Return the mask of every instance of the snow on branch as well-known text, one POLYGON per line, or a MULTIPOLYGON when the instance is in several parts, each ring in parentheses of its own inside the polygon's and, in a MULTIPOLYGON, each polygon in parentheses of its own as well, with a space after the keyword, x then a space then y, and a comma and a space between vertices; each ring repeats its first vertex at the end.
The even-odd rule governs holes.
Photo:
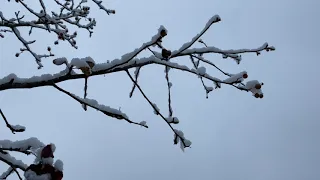
POLYGON ((17 152, 22 153, 28 155, 33 154, 34 156, 34 151, 44 146, 45 145, 36 138, 29 138, 29 139, 17 141, 4 140, 0 140, 0 161, 2 161, 8 165, 9 165, 9 169, 0 176, 0 178, 6 179, 4 178, 8 177, 14 170, 20 179, 22 179, 20 175, 16 169, 20 169, 24 171, 27 169, 28 165, 24 164, 21 160, 18 160, 11 156, 9 152, 17 152))
POLYGON ((53 84, 53 88, 54 87, 58 90, 66 94, 71 97, 77 101, 81 104, 84 104, 105 114, 105 115, 121 120, 125 120, 130 123, 142 126, 147 128, 149 127, 145 124, 134 122, 129 119, 128 116, 119 110, 112 108, 111 107, 99 104, 96 100, 90 99, 84 99, 77 96, 61 88, 55 84, 53 84))
MULTIPOLYGON (((13 74, 7 76, 0 80, 0 90, 27 88, 32 88, 44 86, 52 86, 76 100, 80 103, 88 106, 100 111, 109 116, 126 120, 131 123, 141 125, 140 123, 136 123, 128 119, 127 116, 108 107, 100 105, 94 100, 86 99, 87 87, 87 83, 85 83, 85 98, 81 98, 66 91, 58 87, 56 84, 65 81, 77 79, 86 79, 92 76, 103 75, 121 71, 127 72, 128 75, 133 82, 135 87, 139 87, 138 82, 138 77, 141 67, 152 64, 156 64, 165 67, 166 78, 168 89, 168 97, 169 118, 173 114, 171 105, 170 90, 172 84, 169 80, 168 73, 170 69, 175 69, 196 75, 200 78, 207 95, 215 89, 221 88, 221 84, 230 85, 239 90, 250 92, 257 98, 262 98, 263 94, 261 90, 262 83, 258 81, 250 81, 256 83, 254 87, 245 85, 244 80, 249 77, 246 71, 233 74, 224 71, 210 61, 205 59, 203 56, 210 53, 222 54, 224 58, 232 58, 240 61, 240 54, 249 53, 256 53, 258 56, 263 51, 272 51, 276 49, 265 42, 261 47, 250 49, 224 50, 211 46, 207 46, 203 40, 199 39, 209 28, 212 24, 221 20, 217 15, 210 19, 203 30, 193 38, 191 42, 185 44, 180 48, 172 53, 160 44, 167 35, 167 30, 162 26, 158 29, 158 33, 140 47, 131 52, 124 55, 119 59, 112 60, 105 63, 96 63, 91 57, 81 58, 75 58, 70 61, 70 64, 66 58, 57 58, 52 62, 56 65, 60 65, 65 64, 67 68, 56 74, 44 74, 40 76, 36 76, 29 78, 20 78, 13 74), (198 65, 201 61, 218 70, 226 76, 226 79, 222 80, 211 75, 206 72, 206 67, 198 65), (184 56, 189 57, 193 65, 193 69, 187 66, 179 63, 170 62, 174 59, 179 58, 184 56), (147 49, 153 54, 150 57, 136 58, 139 53, 147 49), (205 45, 205 47, 199 48, 190 48, 197 41, 205 45), (132 68, 136 68, 135 79, 127 71, 132 68), (205 85, 203 79, 207 79, 213 83, 215 87, 205 85), (73 68, 81 69, 83 73, 78 74, 72 71, 73 68), (151 47, 159 48, 162 53, 150 49, 151 47)), ((160 115, 162 119, 167 120, 160 112, 158 108, 145 96, 157 115, 160 115)), ((143 93, 142 89, 138 88, 141 93, 143 93)), ((134 87, 130 94, 131 97, 134 87)))
POLYGON ((30 138, 28 139, 18 141, 0 140, 0 160, 9 166, 8 170, 3 173, 0 176, 1 179, 6 179, 11 173, 15 172, 19 178, 19 179, 23 180, 17 169, 24 171, 24 177, 28 180, 33 180, 37 179, 42 180, 55 180, 62 179, 63 175, 62 170, 63 172, 63 162, 57 159, 53 165, 53 160, 54 156, 53 154, 56 148, 54 144, 50 144, 46 145, 38 140, 37 138, 30 138), (10 155, 10 152, 19 152, 27 155, 31 154, 35 156, 34 164, 28 165, 10 155), (48 179, 43 179, 45 177, 48 179))
MULTIPOLYGON (((110 60, 102 59, 98 62, 90 57, 68 59, 64 57, 58 57, 52 61, 54 65, 62 67, 61 71, 54 74, 44 74, 27 78, 18 77, 14 74, 10 74, 0 79, 0 91, 50 86, 65 94, 81 104, 85 111, 89 107, 101 112, 110 117, 148 128, 146 121, 134 122, 124 113, 119 110, 100 104, 96 100, 86 98, 90 88, 87 84, 92 76, 106 75, 118 72, 126 72, 133 85, 128 97, 132 97, 135 89, 139 91, 152 109, 155 115, 159 116, 169 127, 173 133, 173 144, 179 145, 183 151, 192 144, 190 140, 186 139, 184 133, 174 127, 180 122, 179 118, 174 114, 172 106, 171 89, 173 85, 169 73, 171 69, 194 75, 200 79, 207 98, 209 93, 226 85, 230 86, 237 90, 251 93, 254 98, 264 98, 262 90, 263 83, 257 80, 246 81, 249 76, 247 71, 229 73, 204 56, 208 54, 219 54, 224 58, 231 58, 239 64, 242 59, 242 55, 248 53, 254 53, 258 56, 263 52, 275 51, 275 47, 271 46, 267 43, 263 43, 259 48, 230 49, 224 50, 217 47, 207 45, 200 37, 210 29, 213 24, 221 21, 220 16, 214 15, 206 24, 203 29, 188 42, 184 44, 176 50, 167 49, 162 43, 168 35, 167 29, 161 26, 152 38, 131 52, 125 54, 118 59, 110 60), (157 65, 164 68, 166 85, 168 92, 168 116, 164 115, 160 109, 142 89, 138 80, 141 75, 141 69, 150 65, 157 65), (61 88, 56 84, 76 79, 84 79, 84 94, 82 98, 61 88), (144 49, 151 53, 149 57, 136 58, 144 49), (213 68, 224 77, 218 78, 210 73, 209 68, 213 68), (192 68, 186 65, 178 58, 188 58, 192 64, 192 68), (204 47, 192 47, 198 42, 204 47), (135 69, 134 75, 129 74, 131 69, 135 69), (81 73, 76 73, 73 69, 80 69, 81 73)), ((62 41, 69 43, 73 48, 77 48, 76 42, 77 32, 70 32, 67 27, 72 26, 87 30, 91 36, 96 25, 96 20, 90 16, 90 6, 85 6, 86 0, 81 0, 78 4, 71 0, 64 1, 54 0, 60 11, 50 13, 45 1, 39 0, 42 9, 36 11, 30 8, 24 0, 15 0, 33 16, 36 20, 27 20, 17 11, 14 18, 7 18, 0 10, 0 37, 5 38, 4 33, 13 33, 23 46, 15 57, 19 57, 22 52, 30 52, 40 68, 43 66, 40 59, 55 56, 52 52, 52 48, 48 46, 46 54, 39 54, 33 51, 30 46, 37 40, 26 40, 20 33, 20 27, 30 27, 29 35, 33 29, 40 29, 56 35, 58 39, 53 43, 57 45, 62 41)), ((13 142, 6 140, 0 141, 0 160, 8 165, 8 169, 0 177, 5 178, 15 172, 21 177, 17 169, 23 170, 26 179, 48 178, 57 179, 62 179, 63 175, 62 170, 63 163, 59 160, 53 165, 55 145, 51 144, 45 145, 35 138, 13 142), (11 156, 9 152, 17 152, 36 157, 35 163, 29 166, 11 156)), ((25 127, 17 125, 11 125, 0 108, 1 116, 12 133, 25 131, 25 127)), ((116 11, 105 8, 101 1, 92 0, 93 3, 108 14, 114 14, 116 11)))
MULTIPOLYGON (((126 71, 127 74, 133 83, 135 83, 136 86, 139 90, 143 96, 147 101, 153 109, 156 115, 159 115, 169 126, 173 131, 175 135, 175 137, 183 140, 185 139, 184 136, 176 132, 172 126, 171 123, 175 123, 176 124, 180 121, 168 121, 167 118, 163 117, 165 116, 161 114, 163 113, 160 113, 160 110, 155 103, 152 103, 151 101, 146 95, 139 85, 138 85, 130 74, 129 71, 126 71)), ((190 143, 186 144, 185 141, 182 141, 182 145, 180 145, 184 147, 181 149, 187 148, 185 147, 190 147, 191 143, 192 142, 188 140, 190 143)))
POLYGON ((176 51, 173 51, 173 53, 172 57, 174 57, 178 55, 182 52, 186 50, 192 46, 207 30, 211 27, 211 25, 220 21, 221 21, 221 19, 219 15, 216 15, 214 16, 209 20, 205 26, 202 31, 193 38, 192 39, 190 42, 186 43, 180 48, 176 51))
MULTIPOLYGON (((8 179, 6 178, 14 172, 14 170, 16 172, 14 168, 10 167, 6 170, 8 171, 3 172, 0 176, 0 179, 8 179)), ((18 172, 17 174, 19 174, 18 172)), ((20 177, 19 179, 21 179, 20 177)))

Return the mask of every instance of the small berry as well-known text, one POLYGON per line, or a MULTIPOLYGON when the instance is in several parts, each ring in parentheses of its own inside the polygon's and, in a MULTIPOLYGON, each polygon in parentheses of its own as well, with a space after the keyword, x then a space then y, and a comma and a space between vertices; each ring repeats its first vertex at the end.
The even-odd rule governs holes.
POLYGON ((55 41, 54 44, 57 45, 58 45, 58 41, 55 41))
POLYGON ((59 33, 58 35, 58 39, 64 40, 62 39, 64 39, 63 34, 64 33, 59 33))
POLYGON ((262 98, 263 98, 263 94, 260 94, 259 97, 262 98))
POLYGON ((261 85, 260 84, 256 84, 255 87, 257 89, 261 89, 261 85))
POLYGON ((256 92, 254 96, 257 98, 259 98, 261 96, 257 93, 256 92))
POLYGON ((47 50, 50 51, 51 51, 51 47, 47 47, 47 50))
POLYGON ((161 37, 165 37, 167 34, 168 33, 164 30, 160 30, 162 31, 160 33, 161 37))
POLYGON ((244 79, 248 78, 248 75, 247 74, 243 74, 243 78, 246 78, 244 79))
POLYGON ((171 51, 170 50, 162 49, 162 55, 164 58, 168 58, 171 54, 171 51))
POLYGON ((93 62, 87 61, 87 64, 91 67, 89 68, 93 68, 95 64, 93 62))
POLYGON ((18 57, 19 57, 19 53, 16 53, 15 56, 18 57))

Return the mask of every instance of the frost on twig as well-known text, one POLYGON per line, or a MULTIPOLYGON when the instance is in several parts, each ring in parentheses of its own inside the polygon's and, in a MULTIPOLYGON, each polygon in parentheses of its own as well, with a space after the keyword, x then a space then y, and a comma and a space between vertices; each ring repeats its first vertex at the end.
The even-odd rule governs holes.
MULTIPOLYGON (((173 132, 173 143, 180 146, 183 151, 193 143, 185 137, 183 132, 173 127, 180 123, 180 119, 174 114, 174 107, 172 106, 171 89, 174 88, 171 78, 170 70, 174 70, 190 74, 199 78, 206 94, 206 98, 209 98, 208 94, 225 86, 230 86, 237 90, 251 93, 256 98, 262 99, 264 96, 262 89, 263 83, 257 80, 249 80, 249 72, 245 71, 230 73, 216 65, 212 60, 208 59, 207 54, 219 54, 224 59, 229 59, 234 60, 239 65, 243 59, 243 55, 247 53, 253 53, 258 56, 263 52, 275 51, 275 47, 271 46, 267 43, 263 43, 260 47, 248 49, 236 49, 224 50, 211 45, 200 38, 208 31, 212 25, 221 21, 220 16, 214 15, 206 24, 202 30, 189 41, 175 50, 170 49, 161 43, 171 35, 164 26, 160 26, 158 30, 151 39, 132 51, 123 55, 119 59, 109 60, 104 59, 94 60, 90 57, 68 59, 64 57, 57 57, 52 61, 54 65, 62 67, 61 71, 54 74, 44 74, 27 78, 21 78, 14 74, 10 74, 0 79, 0 91, 15 89, 23 89, 50 86, 65 94, 81 104, 84 109, 91 108, 101 112, 110 117, 143 127, 148 128, 146 121, 134 121, 130 119, 127 114, 117 109, 105 105, 99 104, 96 100, 87 98, 90 87, 90 78, 93 76, 106 75, 118 72, 125 72, 133 84, 129 96, 132 97, 135 90, 141 93, 146 102, 149 104, 152 111, 163 120, 173 132), (164 69, 164 79, 166 83, 168 94, 167 103, 168 115, 164 115, 164 110, 156 105, 141 87, 138 80, 142 73, 141 69, 149 67, 149 65, 156 65, 164 69), (82 98, 58 86, 62 82, 77 79, 84 79, 84 93, 82 98), (178 58, 185 58, 193 63, 191 67, 185 65, 184 61, 179 61, 178 58), (145 50, 149 52, 151 56, 145 57, 136 57, 145 50), (222 78, 219 78, 211 73, 211 68, 221 74, 222 78), (195 43, 200 43, 202 47, 194 47, 195 43), (135 69, 134 75, 130 74, 130 69, 135 69)), ((8 18, 0 10, 0 37, 3 38, 6 33, 13 33, 22 43, 23 47, 16 55, 18 58, 22 52, 28 52, 32 54, 38 64, 39 68, 43 66, 41 62, 41 58, 49 58, 54 55, 50 46, 46 50, 49 52, 41 55, 34 52, 31 48, 31 44, 36 43, 35 39, 30 41, 21 36, 19 28, 24 27, 30 27, 30 35, 33 29, 40 29, 56 35, 58 39, 53 43, 57 45, 63 41, 69 43, 73 48, 77 48, 76 42, 77 32, 70 32, 68 26, 74 26, 78 28, 88 30, 90 37, 96 24, 95 19, 90 17, 90 6, 85 6, 86 0, 82 0, 77 4, 72 0, 64 1, 54 0, 60 8, 60 12, 52 12, 51 15, 43 0, 39 0, 41 8, 38 12, 30 8, 24 0, 15 1, 25 8, 28 12, 34 16, 35 20, 28 21, 18 12, 15 13, 15 18, 8 18)), ((44 144, 33 139, 24 141, 29 146, 16 145, 12 142, 8 142, 11 146, 6 146, 5 141, 0 141, 0 160, 9 165, 8 170, 0 176, 5 178, 14 172, 18 174, 17 169, 25 171, 24 176, 32 179, 37 171, 38 165, 28 166, 17 160, 8 153, 11 152, 19 152, 27 155, 32 154, 36 155, 36 160, 40 162, 38 152, 44 150, 44 144), (30 142, 38 142, 33 144, 30 142)), ((9 123, 4 114, 0 108, 0 113, 7 126, 13 133, 25 131, 25 127, 16 125, 15 127, 9 123)), ((102 1, 94 0, 90 0, 108 14, 115 14, 114 10, 107 9, 102 3, 102 1)), ((58 161, 56 169, 60 169, 58 161)), ((52 176, 57 176, 52 172, 50 172, 52 176)))

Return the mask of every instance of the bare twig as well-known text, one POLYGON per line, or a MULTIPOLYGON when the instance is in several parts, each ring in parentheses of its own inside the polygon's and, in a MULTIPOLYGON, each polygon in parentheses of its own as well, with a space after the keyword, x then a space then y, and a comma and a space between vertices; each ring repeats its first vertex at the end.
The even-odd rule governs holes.
POLYGON ((58 90, 66 94, 72 98, 77 101, 81 104, 85 104, 85 105, 97 110, 103 113, 108 116, 118 119, 126 120, 128 122, 137 125, 142 126, 146 128, 149 126, 145 125, 135 122, 131 121, 126 115, 120 112, 117 112, 116 114, 116 110, 106 106, 100 105, 96 102, 97 103, 88 103, 92 101, 91 99, 91 101, 88 99, 83 99, 63 89, 56 85, 57 84, 52 83, 52 86, 56 88, 58 90), (110 109, 111 110, 106 110, 106 109, 110 109), (115 112, 112 112, 113 111, 115 112))
POLYGON ((15 134, 15 132, 24 132, 25 131, 24 127, 16 127, 11 125, 7 120, 4 114, 0 108, 0 114, 4 120, 6 124, 6 126, 10 129, 13 134, 15 134))
MULTIPOLYGON (((176 132, 172 126, 160 112, 154 105, 155 104, 151 102, 151 101, 146 95, 138 84, 136 83, 135 82, 133 78, 129 72, 128 69, 126 72, 132 82, 135 83, 140 92, 150 105, 157 114, 164 120, 176 135, 177 136, 182 139, 184 139, 184 137, 182 137, 176 132)), ((183 143, 185 147, 189 147, 184 143, 184 141, 181 142, 183 143)))
MULTIPOLYGON (((204 88, 206 92, 206 97, 208 100, 208 94, 213 90, 211 89, 210 89, 205 85, 202 77, 200 77, 200 79, 204 88)), ((196 69, 198 69, 199 63, 198 61, 197 65, 193 58, 194 57, 190 55, 190 58, 192 63, 196 69)))
MULTIPOLYGON (((85 100, 87 96, 87 92, 88 84, 87 86, 88 81, 88 77, 85 78, 84 91, 84 98, 85 100)), ((85 111, 87 110, 87 106, 84 104, 83 103, 83 107, 85 111)))
POLYGON ((172 117, 173 113, 173 110, 171 104, 171 90, 172 84, 169 80, 169 67, 167 66, 165 66, 165 76, 167 84, 168 94, 168 105, 169 117, 172 117))

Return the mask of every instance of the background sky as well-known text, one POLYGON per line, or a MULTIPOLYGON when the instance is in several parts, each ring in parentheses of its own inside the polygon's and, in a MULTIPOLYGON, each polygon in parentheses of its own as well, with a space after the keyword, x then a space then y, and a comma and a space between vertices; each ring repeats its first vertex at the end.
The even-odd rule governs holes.
MULTIPOLYGON (((172 89, 174 113, 180 120, 180 124, 175 127, 184 131, 186 138, 192 141, 192 147, 182 153, 178 146, 173 146, 173 134, 164 121, 154 114, 150 106, 136 90, 131 100, 128 95, 133 84, 124 72, 111 75, 90 78, 88 97, 115 108, 119 108, 135 121, 146 121, 150 128, 146 129, 110 118, 94 110, 83 111, 80 104, 52 87, 44 87, 32 89, 1 91, 0 96, 0 106, 11 123, 27 126, 26 132, 12 135, 1 120, 0 139, 20 140, 31 137, 37 137, 45 143, 55 142, 57 149, 54 157, 64 160, 64 179, 86 180, 91 179, 111 179, 116 180, 139 179, 169 180, 180 179, 191 180, 195 179, 212 180, 300 180, 304 179, 315 180, 320 179, 320 145, 319 96, 320 84, 318 79, 320 36, 319 11, 320 1, 316 0, 270 0, 266 1, 248 0, 174 0, 151 1, 147 0, 110 0, 103 2, 108 8, 116 9, 116 15, 108 16, 95 6, 91 7, 92 15, 97 17, 97 26, 91 40, 86 31, 79 31, 77 43, 80 49, 74 50, 66 42, 58 46, 53 45, 56 36, 38 31, 30 37, 24 36, 29 40, 37 38, 38 42, 32 48, 38 52, 44 52, 48 45, 52 46, 53 53, 60 57, 64 56, 68 58, 91 56, 97 62, 103 62, 114 59, 138 47, 156 33, 161 24, 169 30, 163 44, 170 49, 177 49, 199 32, 213 15, 219 14, 223 21, 214 25, 202 38, 208 44, 224 49, 255 48, 267 42, 278 49, 274 52, 268 53, 264 52, 258 57, 254 54, 243 55, 243 62, 239 65, 229 59, 225 60, 216 55, 209 55, 205 57, 230 73, 237 73, 246 70, 250 79, 256 79, 266 83, 263 87, 264 99, 255 99, 250 93, 242 92, 228 86, 211 93, 209 99, 205 99, 205 93, 198 78, 183 72, 172 70, 169 75, 173 83, 172 89)), ((22 77, 58 72, 63 68, 52 65, 52 59, 44 59, 44 69, 38 70, 33 58, 28 54, 22 54, 18 59, 14 55, 22 45, 14 36, 8 34, 5 38, 0 40, 0 78, 13 72, 22 77)), ((141 70, 140 82, 142 87, 151 100, 157 104, 163 113, 167 114, 167 93, 163 67, 150 66, 141 70)), ((60 86, 80 96, 83 92, 83 80, 60 83, 60 86)), ((0 9, 6 17, 14 17, 14 11, 19 10, 20 6, 13 2, 6 1, 1 3, 0 9)), ((213 68, 206 70, 216 77, 224 77, 213 68)), ((189 58, 179 58, 178 63, 189 65, 189 58)), ((35 9, 39 8, 38 1, 27 2, 35 9)), ((33 161, 32 157, 17 156, 29 163, 33 161)), ((6 170, 8 166, 0 165, 0 171, 6 170)), ((14 175, 9 180, 18 178, 14 175)))

